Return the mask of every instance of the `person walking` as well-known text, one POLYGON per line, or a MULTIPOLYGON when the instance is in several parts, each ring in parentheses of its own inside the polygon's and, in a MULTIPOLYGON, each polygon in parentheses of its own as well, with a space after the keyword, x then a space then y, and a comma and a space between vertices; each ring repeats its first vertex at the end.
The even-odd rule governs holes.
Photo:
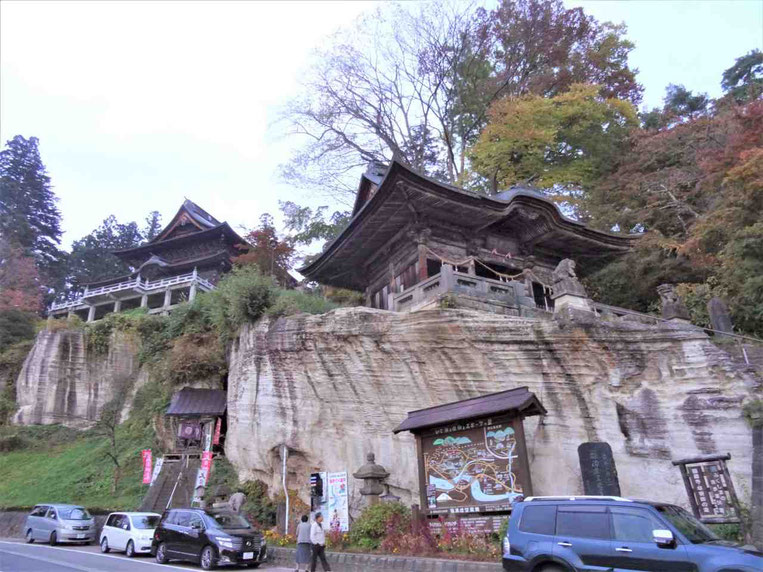
POLYGON ((305 572, 308 570, 308 567, 311 562, 311 526, 307 515, 303 515, 300 522, 297 527, 296 532, 297 539, 296 562, 296 571, 299 572, 302 570, 301 565, 304 565, 305 572))
POLYGON ((330 567, 325 555, 325 532, 323 526, 323 515, 319 512, 315 514, 315 519, 311 526, 310 533, 310 538, 312 545, 311 572, 315 572, 318 560, 320 558, 322 567, 325 572, 330 572, 330 567))

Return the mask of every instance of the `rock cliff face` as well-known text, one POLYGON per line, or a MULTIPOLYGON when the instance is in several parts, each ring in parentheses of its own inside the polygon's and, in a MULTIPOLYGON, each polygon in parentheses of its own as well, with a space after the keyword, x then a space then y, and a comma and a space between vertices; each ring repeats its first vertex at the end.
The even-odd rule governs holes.
POLYGON ((26 359, 16 384, 17 401, 19 408, 12 421, 17 424, 49 424, 60 423, 73 427, 87 427, 97 420, 103 405, 108 402, 123 388, 128 392, 128 406, 138 387, 148 379, 146 372, 141 372, 137 357, 137 345, 128 335, 118 332, 112 333, 107 354, 100 355, 88 350, 84 332, 75 330, 65 330, 55 331, 43 330, 38 335, 34 345, 26 359))
MULTIPOLYGON (((406 433, 395 436, 391 432, 406 416, 408 411, 525 385, 539 397, 550 414, 524 421, 535 494, 583 493, 576 447, 584 441, 607 441, 613 449, 623 494, 687 504, 686 491, 672 459, 714 452, 731 452, 730 470, 740 496, 749 501, 751 469, 751 433, 741 416, 741 402, 762 388, 760 379, 710 342, 701 330, 684 326, 599 321, 584 325, 501 316, 465 310, 431 310, 405 314, 353 307, 318 316, 303 315, 264 321, 243 329, 231 351, 228 387, 228 426, 226 453, 245 478, 261 478, 280 491, 282 444, 289 446, 289 485, 304 490, 311 470, 357 471, 369 450, 391 473, 392 490, 405 501, 418 502, 417 461, 413 436, 406 433)), ((359 482, 350 487, 357 507, 359 482)))

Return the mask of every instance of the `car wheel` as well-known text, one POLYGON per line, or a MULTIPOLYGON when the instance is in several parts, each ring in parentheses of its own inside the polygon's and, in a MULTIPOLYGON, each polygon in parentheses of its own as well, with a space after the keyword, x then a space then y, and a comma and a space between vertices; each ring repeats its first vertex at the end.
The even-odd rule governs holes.
POLYGON ((216 569, 217 561, 213 547, 208 545, 202 550, 200 562, 202 569, 207 570, 211 570, 216 569))
POLYGON ((169 558, 167 556, 166 551, 166 547, 164 543, 160 543, 157 548, 155 559, 160 564, 165 564, 169 562, 169 558))
POLYGON ((33 534, 31 529, 30 529, 26 531, 25 538, 26 543, 30 543, 30 544, 34 542, 33 534))
POLYGON ((57 536, 55 531, 51 533, 49 543, 52 547, 53 546, 57 545, 57 536))
POLYGON ((100 544, 101 552, 106 553, 110 552, 110 549, 108 545, 108 541, 106 536, 104 536, 101 541, 100 544))
POLYGON ((540 565, 542 566, 536 570, 539 572, 565 572, 564 568, 561 567, 557 565, 540 565))
POLYGON ((128 543, 126 547, 125 554, 128 558, 132 558, 135 555, 134 544, 132 540, 131 539, 128 543))

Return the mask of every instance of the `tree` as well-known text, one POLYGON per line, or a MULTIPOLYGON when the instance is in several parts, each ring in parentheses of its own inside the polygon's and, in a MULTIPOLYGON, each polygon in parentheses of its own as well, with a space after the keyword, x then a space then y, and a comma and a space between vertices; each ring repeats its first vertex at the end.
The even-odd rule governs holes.
POLYGON ((681 85, 670 84, 667 88, 664 100, 664 106, 663 113, 670 118, 676 120, 688 120, 690 121, 707 112, 710 101, 707 94, 695 94, 681 85))
POLYGON ((308 246, 319 240, 328 242, 337 237, 349 222, 351 215, 349 211, 335 211, 328 216, 328 206, 321 206, 314 210, 309 207, 302 207, 290 201, 279 201, 279 206, 284 216, 284 225, 286 230, 291 232, 290 238, 293 243, 308 246))
POLYGON ((111 278, 127 274, 131 271, 125 263, 112 254, 112 251, 131 248, 139 245, 143 238, 135 222, 120 224, 112 214, 104 220, 101 225, 88 235, 73 243, 68 266, 69 293, 79 292, 87 283, 106 278, 111 278))
POLYGON ((739 103, 750 102, 760 97, 763 92, 763 53, 758 48, 743 56, 737 58, 733 66, 724 71, 721 85, 724 91, 739 103))
POLYGON ((369 161, 385 162, 396 156, 421 172, 452 182, 463 181, 468 169, 466 153, 487 121, 487 109, 495 100, 508 95, 559 95, 576 82, 599 82, 605 95, 627 96, 637 102, 641 91, 626 60, 633 45, 623 39, 624 27, 598 23, 580 9, 566 10, 560 0, 503 0, 493 12, 475 9, 472 5, 441 2, 421 5, 415 14, 397 5, 388 6, 334 37, 327 48, 319 50, 301 97, 289 103, 284 114, 294 133, 303 136, 307 142, 281 171, 291 183, 327 191, 341 198, 355 191, 354 171, 369 161))
POLYGON ((120 390, 117 395, 104 405, 102 409, 99 417, 93 429, 94 434, 107 439, 108 447, 104 454, 111 462, 113 466, 113 476, 111 494, 116 493, 121 475, 121 469, 120 458, 122 451, 122 445, 119 439, 118 430, 121 417, 121 413, 125 400, 124 383, 120 384, 120 390))
POLYGON ((56 204, 58 200, 51 187, 50 179, 40 156, 37 137, 24 138, 20 134, 6 143, 6 148, 0 152, 0 234, 9 242, 17 245, 34 257, 45 284, 54 284, 59 276, 62 254, 58 247, 62 232, 60 227, 61 217, 56 204))
POLYGON ((570 87, 568 91, 549 98, 533 95, 505 98, 495 103, 489 111, 490 120, 471 152, 472 167, 481 174, 494 182, 494 187, 505 187, 518 182, 531 179, 540 187, 552 189, 569 201, 608 171, 615 158, 627 143, 630 132, 638 126, 636 110, 629 102, 600 96, 598 86, 577 84, 570 87))
POLYGON ((239 266, 256 265, 261 273, 267 276, 273 276, 280 284, 289 284, 292 280, 287 271, 291 266, 294 250, 291 240, 279 238, 271 215, 266 213, 260 216, 260 226, 248 232, 244 237, 250 246, 245 252, 235 258, 234 262, 239 266))
POLYGON ((43 294, 43 288, 40 281, 34 258, 26 253, 18 246, 13 246, 5 237, 0 237, 0 311, 15 310, 22 312, 38 313, 42 310, 43 294))
POLYGON ((142 234, 146 242, 153 240, 159 233, 162 229, 161 222, 161 214, 157 211, 151 211, 145 220, 145 225, 142 234))

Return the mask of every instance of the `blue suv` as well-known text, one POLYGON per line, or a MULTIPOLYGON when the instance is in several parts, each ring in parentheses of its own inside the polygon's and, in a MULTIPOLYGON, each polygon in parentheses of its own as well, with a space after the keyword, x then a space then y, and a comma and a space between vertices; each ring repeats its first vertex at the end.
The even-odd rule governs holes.
POLYGON ((744 547, 719 539, 712 531, 684 509, 668 504, 615 497, 582 497, 530 497, 514 506, 503 543, 503 569, 508 572, 644 571, 655 572, 759 572, 763 571, 763 553, 752 547, 744 547))

